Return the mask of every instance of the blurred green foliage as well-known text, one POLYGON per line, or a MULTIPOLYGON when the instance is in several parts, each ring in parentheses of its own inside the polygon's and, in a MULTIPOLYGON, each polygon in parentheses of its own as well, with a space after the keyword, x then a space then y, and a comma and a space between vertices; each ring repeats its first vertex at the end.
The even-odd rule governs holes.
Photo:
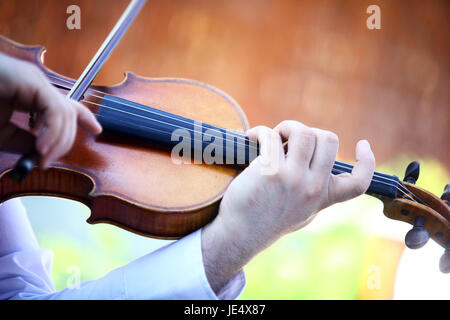
POLYGON ((365 236, 355 225, 347 224, 341 224, 330 230, 319 232, 297 232, 284 238, 254 259, 246 268, 248 285, 241 298, 246 299, 353 299, 357 297, 359 283, 358 275, 362 272, 365 236))

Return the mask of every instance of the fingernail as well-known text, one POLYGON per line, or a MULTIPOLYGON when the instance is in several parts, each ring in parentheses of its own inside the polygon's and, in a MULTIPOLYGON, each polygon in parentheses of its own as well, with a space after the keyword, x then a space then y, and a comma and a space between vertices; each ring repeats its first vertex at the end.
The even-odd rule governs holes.
POLYGON ((39 146, 38 147, 37 146, 38 150, 40 150, 41 155, 45 155, 47 152, 49 148, 49 146, 47 145, 42 145, 44 146, 39 146))
POLYGON ((100 134, 101 133, 103 129, 101 125, 97 119, 95 119, 95 121, 97 128, 97 130, 100 134))

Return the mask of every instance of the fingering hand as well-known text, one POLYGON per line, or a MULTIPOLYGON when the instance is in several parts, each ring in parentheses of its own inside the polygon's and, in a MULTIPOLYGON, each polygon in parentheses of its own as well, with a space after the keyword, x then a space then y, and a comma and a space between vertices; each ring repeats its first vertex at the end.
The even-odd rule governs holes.
MULTIPOLYGON (((368 189, 374 171, 375 163, 374 156, 367 141, 359 141, 356 147, 356 163, 351 174, 347 173, 336 175, 331 173, 338 149, 338 137, 332 132, 308 127, 296 121, 284 121, 273 129, 261 126, 253 128, 247 132, 250 139, 258 141, 260 148, 260 154, 239 176, 234 179, 228 188, 221 203, 219 213, 215 220, 203 229, 203 243, 206 251, 214 245, 218 251, 230 256, 227 261, 223 261, 222 266, 234 266, 234 273, 255 255, 284 235, 299 229, 309 223, 319 211, 335 203, 347 200, 362 194, 368 189), (283 143, 287 141, 287 152, 285 155, 283 143)), ((204 262, 209 262, 207 256, 204 262)))

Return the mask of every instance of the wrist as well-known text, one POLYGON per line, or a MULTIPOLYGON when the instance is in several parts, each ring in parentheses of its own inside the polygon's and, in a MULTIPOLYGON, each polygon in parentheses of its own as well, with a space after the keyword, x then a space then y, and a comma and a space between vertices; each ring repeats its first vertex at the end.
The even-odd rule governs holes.
POLYGON ((232 219, 230 215, 224 216, 226 213, 221 210, 216 218, 209 224, 202 229, 202 254, 205 271, 208 280, 213 290, 217 293, 227 282, 231 278, 239 272, 253 257, 266 248, 278 238, 273 232, 268 233, 267 230, 258 230, 257 226, 253 224, 247 223, 236 218, 232 219))
POLYGON ((250 261, 252 254, 241 245, 244 240, 240 233, 235 232, 231 233, 227 226, 223 222, 221 218, 217 217, 214 221, 209 224, 202 229, 202 255, 206 276, 211 287, 217 295, 220 289, 250 261))

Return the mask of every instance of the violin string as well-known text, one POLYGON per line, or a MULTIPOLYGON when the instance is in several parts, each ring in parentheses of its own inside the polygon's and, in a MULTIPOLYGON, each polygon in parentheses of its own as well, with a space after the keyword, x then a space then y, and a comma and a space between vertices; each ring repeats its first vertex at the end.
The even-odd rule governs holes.
MULTIPOLYGON (((177 127, 170 123, 160 121, 152 118, 144 117, 142 115, 138 115, 121 110, 117 109, 107 106, 101 105, 92 101, 84 99, 83 101, 89 103, 102 107, 104 107, 118 111, 125 112, 132 115, 139 116, 151 120, 159 122, 163 124, 167 124, 177 127)), ((48 75, 49 77, 57 79, 66 83, 72 84, 73 83, 69 80, 49 74, 48 75)), ((150 110, 139 108, 133 105, 128 104, 124 104, 136 109, 146 112, 155 113, 150 110)), ((230 131, 232 134, 235 133, 239 135, 243 138, 247 138, 244 134, 230 130, 223 128, 221 129, 226 130, 227 134, 230 131)), ((110 101, 114 101, 103 96, 94 95, 93 93, 88 96, 93 96, 105 100, 110 101)), ((108 94, 106 93, 89 87, 88 91, 94 91, 104 95, 108 94)), ((188 122, 177 118, 166 116, 168 118, 178 120, 178 121, 190 124, 192 124, 188 122)), ((386 177, 382 177, 394 182, 397 180, 390 179, 386 177)), ((349 169, 351 169, 352 165, 346 164, 349 169)), ((224 133, 219 130, 220 135, 224 133)), ((253 145, 249 147, 254 148, 253 145)), ((65 87, 69 90, 70 88, 65 87)), ((157 114, 161 116, 161 114, 157 114)))
MULTIPOLYGON (((153 121, 159 122, 165 124, 174 126, 178 128, 183 128, 174 124, 147 117, 111 107, 99 104, 89 100, 84 99, 81 101, 102 107, 108 108, 113 110, 130 114, 134 116, 138 116, 153 121)), ((405 195, 409 197, 413 200, 408 194, 409 193, 415 197, 420 198, 413 194, 408 188, 397 181, 380 175, 377 176, 385 181, 391 181, 397 184, 396 189, 400 191, 405 195)), ((143 109, 131 104, 123 103, 124 105, 149 113, 157 114, 157 115, 171 119, 190 124, 192 124, 182 119, 172 117, 154 112, 151 110, 143 109)), ((244 134, 231 130, 221 128, 232 135, 237 138, 247 138, 244 134)), ((53 78, 66 83, 73 85, 72 81, 59 77, 49 74, 47 74, 48 77, 53 78)), ((95 97, 104 100, 115 102, 114 100, 109 99, 104 96, 99 96, 91 93, 87 95, 85 93, 85 97, 95 97)), ((94 91, 107 96, 107 93, 91 88, 89 88, 87 92, 94 91)), ((348 169, 353 168, 347 164, 350 167, 341 166, 335 163, 334 167, 340 167, 348 169)), ((224 133, 217 129, 211 128, 207 128, 222 134, 224 133)), ((255 149, 257 148, 249 144, 247 147, 255 149)), ((62 86, 59 84, 55 84, 69 90, 70 88, 62 86)), ((190 131, 199 132, 188 128, 184 128, 190 131)), ((237 141, 237 145, 243 145, 237 141)), ((375 171, 374 176, 378 175, 375 171)), ((233 143, 235 143, 233 138, 233 143)), ((423 201, 420 202, 424 203, 423 201)))
MULTIPOLYGON (((144 118, 151 121, 155 121, 161 123, 172 126, 176 128, 181 128, 174 124, 151 118, 146 117, 141 115, 137 115, 123 110, 112 108, 108 106, 101 105, 91 101, 87 100, 82 101, 88 103, 95 105, 112 109, 121 112, 144 118)), ((398 181, 381 175, 375 172, 373 175, 385 181, 390 181, 396 184, 398 181)), ((348 167, 343 166, 338 163, 334 163, 336 168, 348 169, 352 169, 352 166, 347 164, 348 167)), ((226 138, 225 137, 225 141, 232 141, 236 145, 240 145, 245 147, 247 145, 244 143, 240 143, 239 141, 235 142, 226 138)), ((153 127, 147 127, 160 132, 167 133, 173 132, 169 130, 168 131, 160 130, 153 127)), ((192 133, 200 133, 200 131, 194 129, 184 128, 185 129, 192 133)), ((135 125, 135 123, 120 120, 118 121, 124 122, 131 125, 135 125)), ((251 148, 256 149, 253 145, 248 145, 247 147, 251 148)), ((97 117, 104 117, 104 116, 97 114, 97 117)), ((195 138, 194 141, 198 141, 195 138)))
MULTIPOLYGON (((387 177, 385 177, 386 179, 394 182, 397 183, 400 188, 404 190, 403 191, 410 194, 419 200, 417 202, 421 203, 427 206, 428 206, 428 204, 418 196, 416 195, 411 191, 404 185, 399 181, 397 180, 391 179, 387 177)), ((338 166, 349 169, 352 169, 352 165, 345 163, 341 162, 338 166)))
MULTIPOLYGON (((396 189, 400 191, 406 196, 412 199, 414 201, 425 205, 427 206, 429 205, 418 196, 411 191, 404 185, 399 181, 385 177, 379 174, 378 176, 379 178, 383 178, 386 180, 391 181, 396 185, 396 189), (412 196, 414 199, 410 197, 412 196)), ((338 167, 343 168, 350 169, 353 167, 350 165, 345 163, 341 163, 345 165, 337 164, 333 166, 340 168, 338 167)), ((374 175, 375 177, 377 172, 375 172, 374 175)))
MULTIPOLYGON (((144 116, 108 106, 99 104, 89 100, 83 99, 81 101, 109 109, 136 116, 149 120, 167 125, 171 125, 177 128, 184 128, 171 123, 144 116)), ((182 119, 158 113, 151 110, 140 108, 136 106, 126 103, 122 103, 122 104, 141 111, 158 115, 159 116, 168 119, 176 120, 180 122, 192 125, 192 123, 182 119)), ((217 127, 207 128, 222 135, 223 133, 221 129, 225 131, 227 135, 240 139, 247 139, 246 135, 242 133, 224 128, 217 127)), ((93 94, 85 95, 87 97, 96 97, 102 100, 116 102, 103 96, 98 96, 93 94)), ((68 80, 58 78, 51 76, 62 81, 69 82, 68 80)), ((250 148, 257 149, 257 147, 249 145, 250 148)), ((93 89, 92 90, 102 93, 103 92, 93 89)), ((241 144, 238 139, 237 145, 241 144)), ((66 90, 70 88, 65 87, 66 90)), ((194 131, 194 133, 200 131, 194 131)))
MULTIPOLYGON (((391 180, 394 182, 386 182, 387 179, 383 181, 382 180, 378 180, 376 176, 375 178, 372 178, 372 182, 380 183, 388 186, 393 187, 398 191, 402 193, 403 195, 407 197, 412 201, 417 202, 417 201, 398 187, 399 185, 398 181, 394 180, 391 180)), ((345 173, 350 173, 347 171, 337 169, 338 165, 335 165, 335 170, 338 174, 345 173)), ((170 133, 170 131, 157 129, 156 128, 152 128, 153 130, 165 133, 170 133)), ((129 124, 133 124, 131 123, 123 120, 118 120, 129 124)), ((194 139, 192 140, 201 142, 200 140, 194 139)), ((100 117, 105 117, 101 115, 100 115, 100 117)))
MULTIPOLYGON (((143 115, 137 114, 123 110, 109 106, 99 104, 92 101, 83 99, 82 102, 88 103, 94 105, 99 106, 103 108, 112 110, 124 113, 141 118, 166 125, 169 125, 174 127, 178 129, 185 129, 194 133, 200 133, 201 131, 180 126, 173 123, 168 122, 156 119, 149 117, 143 115)), ((225 133, 219 130, 215 130, 212 128, 206 128, 219 133, 222 135, 225 133)), ((175 119, 180 121, 181 122, 186 123, 195 127, 194 123, 191 123, 174 118, 175 119)), ((229 132, 233 132, 232 130, 224 129, 226 128, 222 128, 225 132, 227 136, 229 132)), ((238 137, 234 136, 234 137, 242 139, 249 139, 244 135, 240 137, 238 137)), ((257 150, 257 147, 249 145, 253 148, 257 150)), ((164 115, 158 114, 160 116, 164 117, 164 115)), ((95 115, 99 116, 99 114, 95 115)), ((152 127, 147 127, 150 128, 152 127)), ((239 140, 238 143, 239 145, 239 140)))
MULTIPOLYGON (((142 116, 143 115, 139 115, 122 110, 99 104, 89 100, 83 99, 84 102, 103 107, 111 109, 125 113, 131 114, 131 115, 140 117, 153 121, 159 122, 165 124, 171 125, 177 128, 182 128, 178 126, 167 122, 166 122, 151 118, 142 116)), ((400 184, 397 184, 401 187, 399 188, 397 187, 398 191, 399 189, 403 194, 412 193, 408 189, 404 190, 407 188, 400 184)), ((381 179, 394 182, 394 183, 398 183, 398 181, 383 176, 379 176, 381 179)), ((146 112, 148 110, 143 110, 142 108, 138 108, 132 105, 127 104, 130 106, 135 108, 146 112)), ((93 95, 92 94, 88 96, 94 96, 103 99, 108 100, 104 97, 93 95)), ((192 132, 198 132, 198 131, 186 128, 184 128, 192 132)), ((174 118, 177 120, 185 123, 187 122, 182 120, 174 118)), ((243 144, 239 143, 239 141, 236 143, 239 145, 244 145, 245 147, 245 143, 243 144)), ((353 168, 349 165, 347 165, 349 170, 353 168)), ((220 135, 224 133, 219 130, 214 130, 220 132, 220 135)), ((249 144, 248 148, 256 148, 250 145, 249 144)), ((339 164, 335 164, 335 166, 339 167, 339 164)), ((376 177, 377 173, 375 173, 376 177)), ((64 79, 59 79, 62 80, 64 79)), ((234 144, 234 139, 233 142, 234 144)))
MULTIPOLYGON (((102 107, 108 108, 117 111, 125 113, 143 118, 147 120, 153 121, 167 125, 173 126, 177 129, 182 127, 180 127, 174 124, 151 118, 146 117, 141 115, 137 115, 123 110, 117 109, 107 106, 101 105, 97 103, 87 100, 82 101, 88 103, 102 107)), ((235 145, 240 145, 246 147, 246 146, 251 149, 258 149, 251 145, 247 145, 238 141, 234 142, 234 140, 228 140, 228 141, 232 141, 235 145)), ((169 130, 163 131, 165 130, 155 129, 154 127, 144 126, 144 127, 161 132, 170 134, 173 131, 169 130)), ((202 132, 194 129, 187 128, 183 128, 193 134, 198 133, 202 132)), ((388 180, 393 182, 397 182, 397 181, 380 175, 379 177, 385 180, 388 180)), ((124 122, 130 125, 135 125, 135 123, 131 122, 124 121, 119 119, 119 121, 124 122)), ((347 168, 336 163, 335 166, 345 169, 347 168)), ((101 117, 106 118, 98 113, 96 117, 101 117)), ((351 169, 350 164, 348 169, 351 169)), ((223 140, 227 141, 227 138, 223 140)), ((198 141, 195 138, 194 141, 198 141)))
MULTIPOLYGON (((380 181, 376 179, 372 179, 372 181, 383 184, 387 185, 392 186, 398 191, 400 191, 403 195, 407 197, 412 201, 418 203, 420 203, 417 201, 412 197, 399 188, 397 187, 400 185, 397 181, 395 184, 392 184, 380 181)), ((340 174, 343 173, 348 173, 347 171, 343 171, 339 170, 334 170, 340 174)))
MULTIPOLYGON (((142 111, 148 113, 156 114, 165 118, 175 120, 189 124, 189 122, 179 118, 173 117, 167 115, 163 115, 154 111, 147 109, 141 108, 137 106, 127 103, 122 102, 123 105, 142 111)), ((90 91, 94 91, 104 95, 104 96, 95 95, 91 93, 87 95, 85 93, 85 98, 90 97, 95 97, 106 101, 117 102, 106 97, 107 93, 91 88, 86 92, 90 91)), ((226 128, 220 128, 215 126, 220 129, 227 130, 231 135, 238 136, 244 138, 247 136, 245 134, 237 131, 225 129, 226 128)), ((49 75, 48 76, 59 80, 70 84, 69 80, 59 78, 55 76, 49 75)), ((219 129, 211 128, 212 130, 217 131, 221 133, 219 129)), ((156 109, 154 105, 149 105, 147 106, 156 109)), ((64 88, 69 90, 71 88, 65 87, 64 88)), ((84 99, 80 101, 89 101, 84 99)), ((156 107, 161 107, 160 105, 156 107)))
MULTIPOLYGON (((410 196, 400 188, 398 187, 402 185, 396 180, 390 179, 383 176, 376 175, 375 174, 373 179, 372 177, 372 181, 393 187, 411 200, 417 202, 415 199, 410 196), (379 179, 376 178, 381 178, 379 179)), ((341 166, 337 163, 335 163, 334 168, 339 174, 342 173, 350 173, 347 171, 345 171, 345 169, 349 169, 349 168, 342 166, 341 166), (339 169, 343 169, 343 170, 339 170, 339 169)), ((171 133, 171 131, 169 130, 164 130, 153 128, 151 129, 153 130, 164 133, 171 133)), ((134 125, 134 123, 132 122, 127 121, 119 119, 120 122, 123 122, 130 125, 134 125)), ((203 142, 200 140, 198 140, 194 138, 193 140, 199 142, 203 142)), ((105 116, 101 115, 97 116, 105 118, 105 116)))
MULTIPOLYGON (((82 101, 96 105, 101 107, 105 107, 117 111, 121 111, 129 114, 134 116, 138 116, 146 119, 174 126, 178 128, 183 128, 167 122, 166 122, 136 114, 128 112, 108 106, 102 105, 89 100, 83 99, 82 101)), ((168 116, 153 112, 150 110, 137 107, 137 106, 126 103, 122 103, 125 105, 145 112, 156 114, 162 117, 165 117, 169 119, 173 119, 179 121, 183 123, 193 124, 189 122, 181 119, 168 116)), ((226 131, 227 133, 236 134, 243 138, 246 138, 246 135, 236 131, 230 130, 223 128, 219 128, 226 131)), ((48 76, 70 84, 72 84, 70 80, 65 79, 49 74, 48 76)), ((91 94, 87 96, 92 96, 103 100, 115 102, 115 101, 107 98, 103 96, 93 95, 95 94, 91 94)), ((107 93, 91 88, 89 88, 90 91, 94 91, 107 96, 107 93)), ((222 134, 224 133, 219 130, 212 128, 207 128, 222 134)), ((397 180, 390 179, 386 177, 382 177, 394 182, 397 180)), ((352 165, 346 164, 349 169, 352 169, 352 165)), ((71 89, 66 87, 65 87, 67 89, 71 89)), ((252 148, 256 147, 250 146, 252 148)), ((194 133, 196 132, 194 129, 194 133)))

